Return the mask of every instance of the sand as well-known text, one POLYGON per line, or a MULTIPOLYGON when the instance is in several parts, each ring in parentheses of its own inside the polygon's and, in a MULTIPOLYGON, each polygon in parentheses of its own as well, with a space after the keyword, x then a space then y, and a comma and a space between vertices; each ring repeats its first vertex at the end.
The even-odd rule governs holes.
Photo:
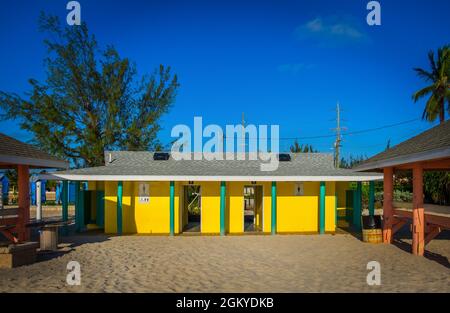
POLYGON ((363 243, 349 234, 330 235, 220 236, 131 236, 111 237, 100 235, 81 235, 64 238, 60 254, 40 254, 41 261, 32 265, 11 269, 0 269, 0 292, 232 292, 450 292, 450 266, 448 262, 450 255, 450 242, 447 238, 434 240, 427 247, 427 257, 416 257, 401 248, 409 248, 407 240, 398 245, 375 245, 363 243), (66 285, 67 263, 73 259, 81 264, 81 286, 66 285), (370 286, 366 284, 367 266, 368 261, 378 261, 381 265, 381 286, 370 286))

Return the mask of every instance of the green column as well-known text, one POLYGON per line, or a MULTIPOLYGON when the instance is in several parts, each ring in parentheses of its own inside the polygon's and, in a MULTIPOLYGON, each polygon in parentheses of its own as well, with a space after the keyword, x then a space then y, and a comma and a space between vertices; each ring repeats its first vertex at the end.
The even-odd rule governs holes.
POLYGON ((375 186, 374 181, 370 181, 369 184, 369 214, 372 216, 374 216, 375 208, 375 186))
POLYGON ((326 189, 325 182, 320 182, 320 189, 319 208, 319 232, 320 234, 324 234, 325 232, 325 201, 326 189))
POLYGON ((220 190, 220 235, 225 235, 225 217, 226 197, 226 184, 223 180, 221 183, 220 190))
POLYGON ((276 182, 272 182, 271 195, 271 231, 272 235, 276 234, 277 216, 276 205, 277 207, 277 189, 276 182))
POLYGON ((175 188, 174 181, 170 181, 170 235, 173 236, 174 234, 174 202, 175 188))
POLYGON ((353 211, 353 222, 354 228, 358 231, 360 231, 361 227, 361 219, 362 199, 362 182, 357 182, 357 187, 355 193, 355 200, 353 206, 354 206, 353 211))
MULTIPOLYGON (((62 184, 62 195, 61 193, 62 201, 62 220, 63 222, 67 222, 68 220, 68 212, 69 192, 69 182, 67 181, 63 181, 62 184)), ((67 225, 64 225, 63 230, 63 235, 67 236, 68 234, 68 229, 67 225)))
POLYGON ((81 184, 78 180, 75 183, 75 228, 77 232, 81 232, 83 227, 82 227, 84 220, 84 196, 83 192, 80 191, 81 184))
POLYGON ((123 182, 121 181, 118 182, 117 193, 117 234, 120 235, 122 234, 122 206, 123 186, 123 182))

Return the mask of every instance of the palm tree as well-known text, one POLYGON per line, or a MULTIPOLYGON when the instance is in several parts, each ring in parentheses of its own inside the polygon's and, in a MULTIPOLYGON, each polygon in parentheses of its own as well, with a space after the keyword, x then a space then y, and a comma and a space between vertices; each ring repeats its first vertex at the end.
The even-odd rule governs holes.
POLYGON ((422 119, 432 122, 436 119, 439 114, 440 123, 445 122, 445 102, 447 102, 447 110, 450 115, 450 47, 447 45, 438 49, 437 60, 435 60, 435 56, 433 51, 428 52, 428 56, 431 67, 431 73, 421 68, 416 68, 414 69, 418 75, 420 77, 431 84, 413 94, 413 99, 415 102, 424 97, 430 95, 427 101, 423 114, 422 119))

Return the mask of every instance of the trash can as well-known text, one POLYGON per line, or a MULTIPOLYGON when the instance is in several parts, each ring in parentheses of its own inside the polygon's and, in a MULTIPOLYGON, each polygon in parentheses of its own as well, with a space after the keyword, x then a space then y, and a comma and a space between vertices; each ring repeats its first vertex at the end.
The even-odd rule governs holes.
POLYGON ((382 243, 382 233, 381 220, 381 216, 377 215, 372 216, 370 215, 368 216, 362 216, 362 236, 363 242, 378 244, 376 243, 382 243))
POLYGON ((40 231, 40 250, 43 251, 56 251, 58 247, 58 226, 44 226, 40 231))

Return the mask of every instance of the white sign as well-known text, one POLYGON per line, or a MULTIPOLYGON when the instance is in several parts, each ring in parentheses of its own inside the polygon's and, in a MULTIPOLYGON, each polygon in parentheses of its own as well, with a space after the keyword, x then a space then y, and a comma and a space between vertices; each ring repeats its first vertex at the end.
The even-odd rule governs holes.
POLYGON ((139 183, 139 194, 138 192, 139 199, 139 203, 141 203, 145 204, 149 203, 150 197, 150 195, 149 184, 145 183, 139 183))
POLYGON ((294 192, 295 196, 303 196, 304 194, 304 187, 303 183, 299 182, 301 183, 295 183, 295 188, 294 192))

